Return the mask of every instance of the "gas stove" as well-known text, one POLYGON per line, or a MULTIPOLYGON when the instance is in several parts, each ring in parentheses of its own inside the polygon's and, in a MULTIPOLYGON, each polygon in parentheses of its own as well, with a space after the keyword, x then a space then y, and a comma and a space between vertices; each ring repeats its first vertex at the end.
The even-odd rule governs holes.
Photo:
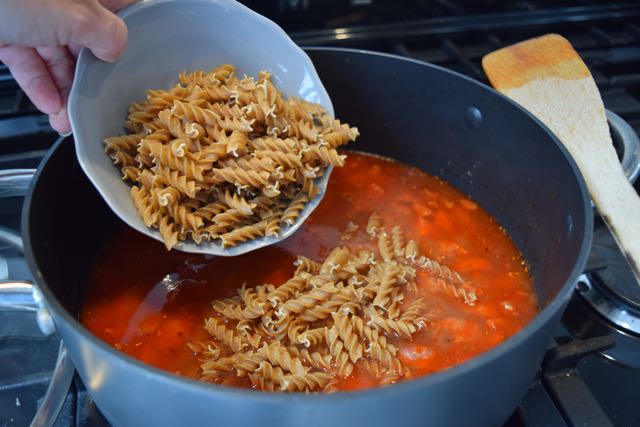
MULTIPOLYGON (((491 51, 527 38, 555 31, 569 39, 588 65, 603 96, 617 151, 629 177, 639 174, 640 144, 636 135, 640 128, 640 5, 619 3, 605 4, 595 1, 567 1, 560 7, 553 1, 519 0, 515 2, 451 0, 428 1, 358 0, 299 0, 249 1, 243 2, 282 25, 295 41, 302 46, 342 46, 382 51, 438 64, 487 83, 480 65, 481 56, 491 51)), ((507 422, 506 426, 575 426, 640 425, 636 399, 640 392, 640 289, 603 222, 596 216, 593 246, 587 267, 576 285, 576 290, 551 343, 538 375, 519 406, 507 422)), ((46 151, 58 137, 19 89, 5 67, 0 64, 0 171, 16 170, 22 184, 0 194, 0 281, 30 281, 31 276, 19 249, 19 225, 22 197, 30 169, 36 168, 46 151)), ((25 302, 20 310, 7 307, 0 287, 0 426, 20 426, 29 424, 40 406, 51 404, 44 400, 59 350, 59 338, 54 334, 44 335, 36 306, 25 302)), ((109 426, 79 379, 74 378, 69 388, 64 390, 58 417, 37 425, 76 426, 109 426)))

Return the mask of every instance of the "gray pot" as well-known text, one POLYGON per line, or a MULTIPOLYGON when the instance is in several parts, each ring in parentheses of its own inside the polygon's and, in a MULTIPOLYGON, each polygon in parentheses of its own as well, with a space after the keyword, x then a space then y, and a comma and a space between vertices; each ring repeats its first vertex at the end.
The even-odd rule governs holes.
POLYGON ((115 425, 146 426, 238 425, 310 426, 500 425, 515 408, 534 378, 554 327, 584 266, 591 241, 592 211, 586 188, 574 162, 554 136, 537 120, 512 102, 487 87, 455 73, 417 61, 361 51, 334 49, 313 49, 308 51, 333 101, 337 117, 359 127, 362 137, 353 148, 392 157, 442 177, 475 199, 505 227, 530 263, 541 312, 521 331, 497 347, 461 365, 436 374, 390 386, 362 391, 330 394, 284 394, 235 389, 181 378, 140 363, 96 338, 78 322, 86 278, 98 250, 119 223, 77 166, 72 141, 59 141, 39 169, 24 205, 23 228, 26 256, 57 327, 80 376, 106 418, 115 425))

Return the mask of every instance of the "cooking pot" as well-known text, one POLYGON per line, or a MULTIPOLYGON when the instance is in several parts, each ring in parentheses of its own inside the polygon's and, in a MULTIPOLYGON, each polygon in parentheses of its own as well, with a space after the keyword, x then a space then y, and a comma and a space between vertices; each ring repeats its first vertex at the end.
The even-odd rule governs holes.
POLYGON ((501 223, 529 262, 540 311, 525 328, 496 347, 460 365, 435 374, 379 388, 330 394, 284 394, 232 388, 178 377, 135 360, 92 335, 78 320, 89 272, 101 245, 112 236, 112 230, 121 224, 83 174, 77 163, 72 140, 58 141, 39 168, 24 203, 22 228, 25 255, 58 331, 79 374, 104 416, 114 425, 137 426, 257 425, 292 426, 419 426, 500 425, 514 410, 535 376, 552 334, 585 263, 591 240, 593 215, 585 184, 573 160, 554 135, 528 112, 488 87, 456 73, 426 63, 390 55, 356 50, 320 48, 307 51, 332 99, 337 117, 359 128, 362 135, 353 148, 397 159, 439 176, 473 198, 501 223))

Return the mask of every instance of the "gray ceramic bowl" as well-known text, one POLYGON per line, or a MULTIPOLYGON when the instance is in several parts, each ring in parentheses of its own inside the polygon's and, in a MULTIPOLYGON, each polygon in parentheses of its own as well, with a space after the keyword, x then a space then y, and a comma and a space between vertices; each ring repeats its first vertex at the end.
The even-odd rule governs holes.
MULTIPOLYGON (((133 228, 158 240, 162 240, 157 230, 145 227, 129 196, 130 187, 121 180, 119 171, 104 153, 102 140, 106 137, 124 133, 123 125, 130 100, 145 100, 145 89, 169 88, 176 83, 179 72, 185 70, 206 69, 225 63, 230 63, 237 67, 238 73, 257 76, 258 71, 267 70, 272 73, 274 84, 287 96, 295 95, 307 101, 319 103, 333 116, 332 104, 309 58, 276 24, 233 0, 152 0, 135 3, 118 13, 128 26, 128 44, 122 56, 114 63, 102 62, 86 49, 81 50, 78 60, 74 83, 68 102, 68 110, 80 165, 98 191, 117 215, 133 228)), ((224 249, 218 242, 208 242, 198 245, 188 240, 175 248, 188 252, 230 256, 237 255, 274 243, 293 233, 320 202, 330 174, 329 170, 317 183, 322 193, 308 204, 295 224, 283 230, 278 237, 261 238, 224 249)))

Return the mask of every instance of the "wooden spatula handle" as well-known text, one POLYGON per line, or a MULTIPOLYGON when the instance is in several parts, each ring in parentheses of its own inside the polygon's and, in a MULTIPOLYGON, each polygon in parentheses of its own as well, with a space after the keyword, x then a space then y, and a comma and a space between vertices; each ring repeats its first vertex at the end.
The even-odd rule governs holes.
POLYGON ((585 179, 592 198, 634 273, 636 280, 640 285, 640 199, 625 176, 612 143, 602 99, 587 67, 568 41, 557 34, 549 34, 492 52, 483 58, 482 65, 494 87, 526 108, 549 127, 570 152, 585 179))

